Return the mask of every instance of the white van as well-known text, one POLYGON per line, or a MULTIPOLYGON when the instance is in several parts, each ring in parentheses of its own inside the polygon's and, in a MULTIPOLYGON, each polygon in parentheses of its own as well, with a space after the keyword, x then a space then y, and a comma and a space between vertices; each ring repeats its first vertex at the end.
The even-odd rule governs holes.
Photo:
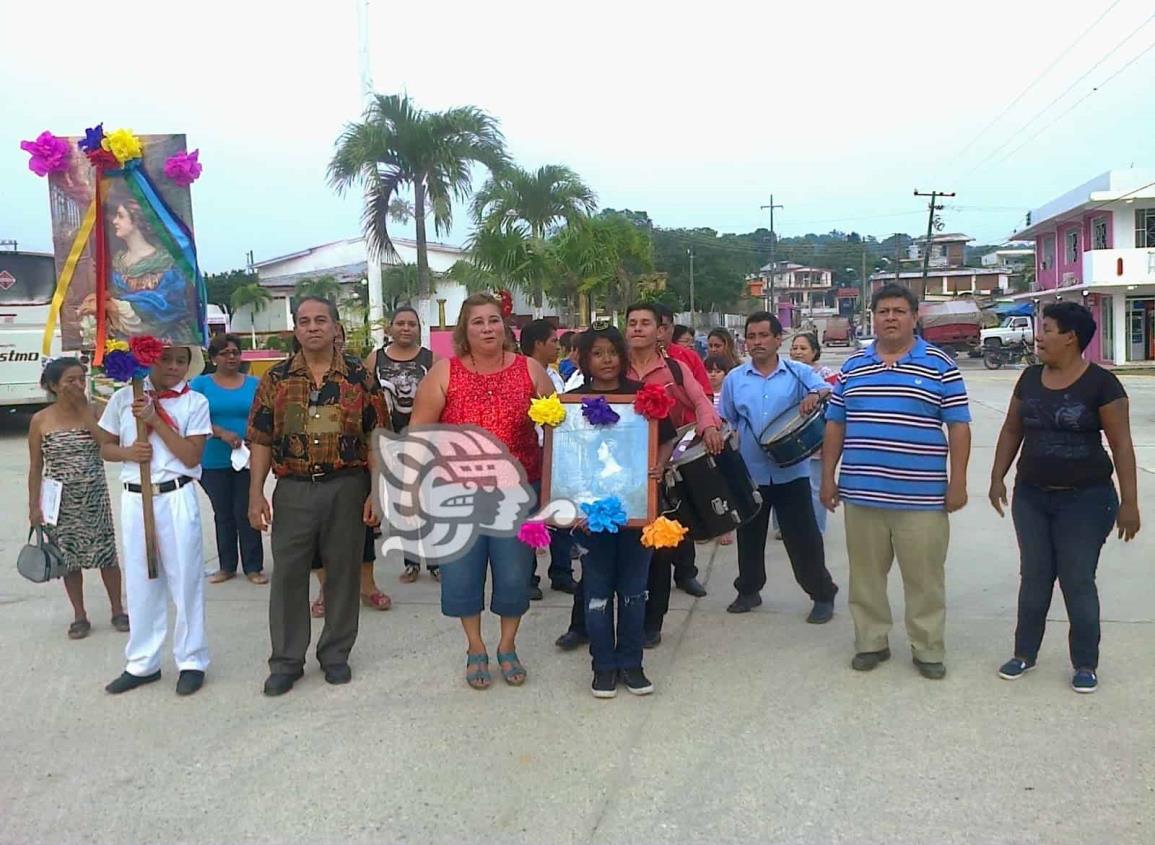
MULTIPOLYGON (((47 359, 42 356, 43 335, 56 281, 54 258, 51 254, 20 252, 0 252, 0 407, 46 404, 50 399, 38 383, 47 359)), ((51 358, 62 354, 59 326, 51 344, 51 358)))

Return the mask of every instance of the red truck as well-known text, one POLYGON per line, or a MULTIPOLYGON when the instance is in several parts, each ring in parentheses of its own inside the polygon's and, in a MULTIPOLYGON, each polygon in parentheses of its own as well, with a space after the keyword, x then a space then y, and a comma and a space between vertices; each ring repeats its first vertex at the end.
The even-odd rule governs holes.
POLYGON ((961 353, 979 353, 981 345, 982 314, 976 303, 970 299, 959 299, 948 301, 934 302, 924 301, 919 306, 919 325, 921 336, 928 342, 956 356, 961 353))

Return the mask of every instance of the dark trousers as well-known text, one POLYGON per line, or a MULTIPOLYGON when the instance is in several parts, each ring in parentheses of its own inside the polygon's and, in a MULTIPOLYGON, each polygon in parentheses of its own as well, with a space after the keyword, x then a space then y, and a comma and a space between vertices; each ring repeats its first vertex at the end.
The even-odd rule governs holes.
POLYGON ((272 651, 269 662, 271 672, 292 673, 302 669, 312 632, 309 610, 309 575, 313 559, 319 554, 326 572, 323 595, 326 610, 324 627, 317 645, 317 659, 324 668, 345 664, 358 634, 360 573, 365 541, 365 527, 362 521, 362 508, 371 488, 368 473, 351 473, 320 482, 287 478, 278 480, 273 497, 272 550, 275 563, 271 580, 269 616, 272 651))
POLYGON ((641 530, 623 528, 618 533, 594 532, 583 538, 583 546, 587 549, 582 558, 583 601, 586 630, 590 639, 593 671, 609 671, 638 668, 642 665, 643 635, 647 584, 651 551, 641 544, 641 530), (616 628, 615 623, 615 595, 616 599, 616 628))
POLYGON ((669 602, 673 582, 681 583, 698 575, 698 570, 695 564, 695 545, 693 541, 686 539, 676 547, 654 550, 650 562, 648 582, 648 596, 645 612, 645 630, 654 633, 660 632, 669 607, 669 602))
POLYGON ((1021 583, 1018 599, 1018 619, 1015 637, 1015 656, 1028 661, 1035 661, 1042 642, 1056 578, 1062 591, 1070 624, 1069 648, 1072 667, 1095 669, 1098 663, 1100 635, 1100 607, 1095 577, 1101 549, 1114 524, 1118 508, 1118 499, 1113 484, 1107 483, 1075 490, 1049 491, 1026 484, 1015 485, 1012 511, 1020 552, 1021 583))
POLYGON ((759 487, 762 498, 762 505, 757 515, 737 531, 739 575, 733 584, 740 595, 758 594, 766 584, 765 547, 771 510, 776 510, 784 544, 797 582, 814 602, 833 602, 837 589, 825 563, 823 538, 815 520, 809 476, 783 484, 772 484, 759 487))
POLYGON ((575 543, 571 530, 559 528, 551 530, 550 561, 548 573, 552 585, 573 581, 573 572, 572 553, 575 543))
POLYGON ((261 533, 252 528, 248 518, 250 471, 246 469, 239 471, 229 469, 204 469, 200 482, 212 505, 219 562, 219 568, 226 573, 236 573, 238 566, 238 547, 240 561, 245 574, 260 573, 263 568, 263 549, 261 533))

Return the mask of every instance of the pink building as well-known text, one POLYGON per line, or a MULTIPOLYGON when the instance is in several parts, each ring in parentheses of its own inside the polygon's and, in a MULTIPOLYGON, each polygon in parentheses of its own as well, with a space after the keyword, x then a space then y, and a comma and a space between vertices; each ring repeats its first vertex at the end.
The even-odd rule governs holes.
POLYGON ((1111 170, 1030 212, 1025 227, 1012 235, 1010 239, 1035 242, 1036 277, 1032 291, 1012 298, 1033 301, 1040 312, 1044 305, 1061 299, 1082 301, 1093 313, 1100 329, 1087 350, 1088 360, 1118 365, 1155 360, 1155 169, 1111 170))

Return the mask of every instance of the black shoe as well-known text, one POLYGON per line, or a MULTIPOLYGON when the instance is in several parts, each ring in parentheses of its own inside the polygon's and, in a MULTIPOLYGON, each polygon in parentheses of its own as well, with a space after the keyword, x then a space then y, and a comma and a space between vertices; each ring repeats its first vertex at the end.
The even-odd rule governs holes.
POLYGON ((538 585, 531 585, 529 592, 529 597, 531 601, 539 601, 543 599, 543 593, 538 585))
POLYGON ((295 682, 301 678, 304 674, 303 669, 299 669, 291 673, 271 673, 265 682, 263 692, 267 696, 273 697, 282 695, 290 691, 293 687, 295 682))
POLYGON ((347 663, 323 668, 325 681, 329 684, 334 685, 348 684, 352 679, 352 674, 351 669, 347 663))
POLYGON ((662 640, 662 636, 660 631, 655 632, 645 631, 643 638, 643 649, 650 649, 655 648, 661 644, 662 640))
POLYGON ((749 612, 763 603, 759 593, 740 595, 726 608, 727 612, 737 614, 749 612))
POLYGON ((703 597, 707 596, 707 592, 696 577, 693 577, 677 583, 677 588, 694 597, 703 597))
POLYGON ((946 666, 941 662, 923 662, 914 657, 913 662, 922 677, 932 680, 942 680, 946 675, 946 666))
POLYGON ((575 594, 576 586, 575 582, 572 578, 567 581, 557 581, 551 583, 551 589, 571 595, 575 594))
POLYGON ((123 693, 144 685, 158 681, 161 677, 161 673, 159 670, 151 675, 143 676, 137 676, 125 671, 117 678, 104 687, 107 693, 114 694, 118 694, 123 693))
POLYGON ((587 635, 578 632, 571 629, 566 632, 555 641, 555 645, 564 651, 571 651, 581 646, 589 643, 589 639, 587 635))
POLYGON ((182 670, 179 674, 178 682, 176 686, 176 694, 182 696, 192 695, 196 692, 203 686, 205 675, 204 671, 196 670, 182 670))
POLYGON ((641 667, 621 670, 619 674, 621 679, 629 692, 635 695, 646 695, 651 694, 654 690, 654 686, 645 675, 641 667))
POLYGON ((824 624, 830 621, 834 614, 834 602, 819 602, 815 601, 811 611, 806 620, 807 623, 814 624, 824 624))
POLYGON ((881 663, 890 659, 891 655, 889 648, 875 652, 865 652, 856 654, 852 660, 851 664, 851 668, 857 671, 870 671, 876 668, 881 663))
POLYGON ((593 681, 591 687, 591 691, 594 697, 605 699, 616 697, 618 674, 616 671, 595 671, 593 681))

